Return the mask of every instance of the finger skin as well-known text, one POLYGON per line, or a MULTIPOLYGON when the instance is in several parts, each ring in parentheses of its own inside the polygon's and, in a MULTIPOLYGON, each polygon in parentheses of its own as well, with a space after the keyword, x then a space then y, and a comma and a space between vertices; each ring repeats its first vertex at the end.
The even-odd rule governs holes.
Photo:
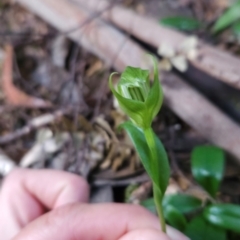
MULTIPOLYGON (((77 240, 81 239, 102 240, 115 240, 119 239, 124 240, 130 239, 130 235, 136 237, 138 233, 130 233, 136 230, 147 229, 146 235, 153 234, 150 236, 155 237, 157 231, 161 240, 170 240, 164 234, 160 232, 158 218, 156 217, 146 210, 139 206, 123 204, 97 204, 93 205, 83 204, 73 204, 52 211, 39 218, 27 226, 19 235, 14 238, 14 240, 50 240, 54 239, 63 240, 77 240)), ((186 240, 180 233, 178 240, 186 240)))
POLYGON ((134 230, 126 234, 118 240, 171 240, 167 235, 160 231, 153 229, 148 229, 142 228, 144 229, 140 229, 134 230))
POLYGON ((88 202, 89 190, 86 181, 80 177, 66 172, 50 170, 39 170, 17 169, 12 172, 4 181, 0 194, 0 227, 1 239, 6 240, 11 239, 11 237, 15 235, 26 225, 49 210, 57 208, 67 204, 78 202, 88 202))

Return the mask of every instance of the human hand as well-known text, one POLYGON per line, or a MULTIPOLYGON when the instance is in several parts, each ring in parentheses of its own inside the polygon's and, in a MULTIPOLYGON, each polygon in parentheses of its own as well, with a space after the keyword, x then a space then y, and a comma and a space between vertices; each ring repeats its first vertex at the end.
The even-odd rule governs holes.
POLYGON ((84 179, 75 175, 64 172, 49 170, 27 170, 19 169, 12 172, 5 181, 1 190, 0 197, 0 236, 1 240, 8 240, 13 238, 13 240, 48 240, 56 239, 61 240, 80 239, 127 240, 141 239, 148 240, 185 240, 187 238, 177 231, 168 227, 168 236, 160 231, 158 219, 146 210, 138 206, 123 204, 97 204, 93 205, 87 204, 89 193, 88 186, 84 179))
POLYGON ((39 170, 17 169, 8 175, 8 176, 4 181, 0 193, 0 240, 9 240, 18 233, 21 229, 40 216, 47 212, 55 209, 67 204, 79 202, 88 202, 89 192, 88 185, 84 179, 72 174, 64 172, 49 170, 39 170))

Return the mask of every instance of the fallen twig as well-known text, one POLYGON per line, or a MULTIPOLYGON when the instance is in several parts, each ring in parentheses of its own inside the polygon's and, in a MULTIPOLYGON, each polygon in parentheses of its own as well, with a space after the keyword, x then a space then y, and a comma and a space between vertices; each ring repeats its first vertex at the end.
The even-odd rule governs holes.
POLYGON ((94 186, 103 186, 107 185, 114 186, 126 186, 130 184, 137 184, 149 181, 149 176, 145 173, 144 173, 140 175, 139 176, 127 178, 122 180, 114 180, 98 179, 94 179, 93 183, 91 184, 94 186))
POLYGON ((49 124, 52 123, 60 118, 65 114, 67 113, 67 111, 61 110, 57 110, 57 111, 51 114, 48 114, 42 115, 31 120, 26 126, 4 136, 0 137, 0 145, 3 145, 8 143, 19 138, 24 136, 28 134, 32 131, 41 127, 49 124))
MULTIPOLYGON (((186 35, 171 29, 161 26, 158 22, 137 14, 125 8, 116 5, 108 9, 109 1, 105 0, 69 0, 69 2, 73 2, 81 8, 86 7, 93 12, 100 12, 104 9, 107 9, 101 17, 111 22, 120 28, 144 42, 156 48, 163 46, 167 46, 177 52, 182 46, 188 38, 186 35)), ((190 63, 198 69, 236 88, 240 89, 240 59, 224 51, 209 45, 199 40, 197 51, 197 57, 190 59, 190 63)))

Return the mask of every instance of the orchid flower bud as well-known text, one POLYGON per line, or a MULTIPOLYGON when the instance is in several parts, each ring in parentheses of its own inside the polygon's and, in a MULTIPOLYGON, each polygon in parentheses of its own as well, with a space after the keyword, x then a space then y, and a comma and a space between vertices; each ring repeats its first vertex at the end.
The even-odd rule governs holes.
POLYGON ((109 82, 109 86, 114 95, 118 101, 121 108, 137 126, 143 129, 148 129, 151 125, 153 120, 159 111, 161 107, 163 100, 163 94, 161 86, 159 80, 157 64, 156 60, 154 58, 154 79, 151 87, 150 82, 150 72, 147 70, 143 70, 139 68, 127 67, 120 77, 120 81, 117 85, 116 90, 113 86, 112 81, 112 77, 115 73, 110 76, 109 82))

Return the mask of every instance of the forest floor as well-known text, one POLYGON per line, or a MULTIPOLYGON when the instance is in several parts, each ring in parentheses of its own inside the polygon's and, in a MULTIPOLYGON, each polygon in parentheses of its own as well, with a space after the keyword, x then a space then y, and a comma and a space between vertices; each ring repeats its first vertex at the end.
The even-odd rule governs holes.
MULTIPOLYGON (((84 176, 92 186, 91 202, 124 202, 139 203, 151 196, 151 183, 142 166, 130 141, 125 133, 117 130, 118 125, 127 119, 115 103, 107 84, 109 76, 114 70, 97 57, 75 43, 29 11, 17 4, 5 0, 0 3, 0 66, 3 70, 6 54, 13 63, 12 79, 0 85, 0 175, 4 176, 8 174, 11 169, 18 166, 23 167, 40 169, 45 168, 63 170, 84 176), (11 44, 14 48, 13 52, 6 50, 6 44, 11 44)), ((165 146, 169 155, 171 167, 171 177, 168 192, 186 192, 203 200, 207 198, 206 193, 197 185, 192 176, 190 162, 192 149, 197 146, 208 143, 207 139, 174 114, 165 104, 154 121, 153 127, 165 146)), ((211 24, 216 20, 229 3, 229 1, 185 0, 152 0, 146 1, 124 0, 121 5, 132 9, 145 16, 150 16, 158 21, 164 17, 180 15, 196 18, 200 21, 211 24)), ((229 157, 226 165, 225 176, 218 195, 220 201, 240 204, 240 166, 229 157)), ((223 49, 236 56, 240 56, 240 43, 226 32, 217 38, 213 38, 206 29, 189 32, 221 49, 223 49)), ((231 114, 230 110, 226 112, 231 114)))

